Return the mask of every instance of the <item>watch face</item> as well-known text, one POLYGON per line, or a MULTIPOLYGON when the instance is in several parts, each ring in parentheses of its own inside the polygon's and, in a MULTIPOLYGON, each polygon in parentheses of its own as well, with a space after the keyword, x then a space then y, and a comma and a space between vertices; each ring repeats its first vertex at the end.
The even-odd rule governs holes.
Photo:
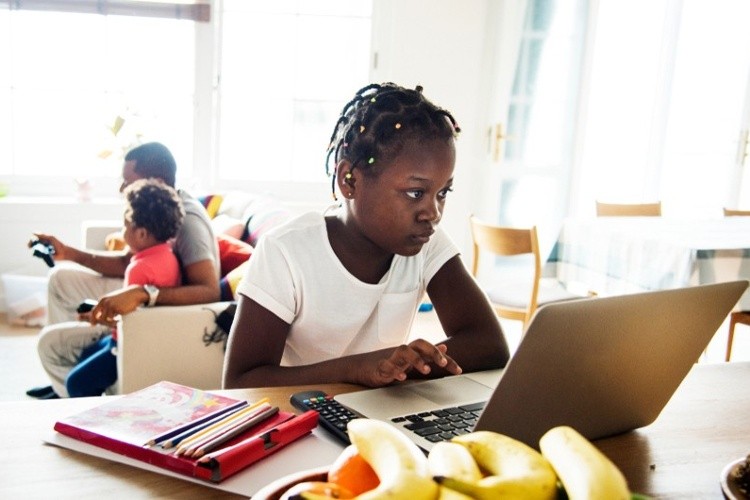
POLYGON ((148 306, 154 306, 159 292, 159 289, 152 285, 144 285, 145 290, 149 296, 148 306))

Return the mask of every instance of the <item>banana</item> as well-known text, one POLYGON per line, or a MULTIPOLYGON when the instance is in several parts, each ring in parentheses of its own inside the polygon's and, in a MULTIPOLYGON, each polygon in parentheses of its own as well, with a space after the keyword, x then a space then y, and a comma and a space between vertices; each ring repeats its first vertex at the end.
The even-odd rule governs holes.
POLYGON ((370 419, 355 419, 350 421, 347 427, 350 440, 364 459, 368 462, 380 479, 379 486, 358 496, 357 500, 388 499, 421 500, 435 500, 438 495, 438 486, 429 474, 427 459, 419 448, 398 430, 384 422, 370 419))
MULTIPOLYGON (((483 476, 476 462, 467 449, 459 444, 450 442, 439 442, 431 449, 427 458, 429 471, 432 476, 453 478, 472 483, 480 480, 483 476)), ((441 484, 438 500, 469 500, 470 497, 446 486, 441 484)))
POLYGON ((451 439, 452 441, 466 447, 481 469, 491 475, 474 482, 448 477, 440 478, 439 482, 444 486, 451 488, 478 499, 513 498, 532 500, 554 500, 557 495, 557 477, 551 465, 539 452, 519 441, 504 435, 489 431, 477 431, 451 439))
POLYGON ((552 465, 565 489, 570 500, 586 500, 605 499, 609 500, 630 499, 630 494, 626 480, 619 469, 589 441, 573 428, 566 426, 560 426, 549 430, 540 438, 540 448, 543 454, 552 465))

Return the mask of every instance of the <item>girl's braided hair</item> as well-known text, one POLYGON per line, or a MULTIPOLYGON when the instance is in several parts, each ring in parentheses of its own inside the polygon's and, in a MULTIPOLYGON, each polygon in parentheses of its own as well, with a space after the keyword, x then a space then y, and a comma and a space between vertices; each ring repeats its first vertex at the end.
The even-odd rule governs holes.
POLYGON ((332 177, 332 192, 335 200, 336 166, 342 159, 348 160, 353 168, 360 168, 370 173, 376 165, 386 163, 397 157, 409 141, 425 141, 437 139, 452 140, 461 131, 453 117, 448 111, 436 106, 423 96, 421 86, 417 86, 414 90, 404 88, 393 83, 367 85, 356 93, 355 97, 344 106, 331 136, 325 163, 326 173, 332 177))

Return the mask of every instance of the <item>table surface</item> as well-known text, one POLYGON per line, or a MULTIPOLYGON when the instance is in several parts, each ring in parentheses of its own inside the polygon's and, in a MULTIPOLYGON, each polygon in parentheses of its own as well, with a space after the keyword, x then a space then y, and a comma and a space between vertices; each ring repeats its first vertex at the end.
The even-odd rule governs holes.
POLYGON ((570 218, 565 220, 563 225, 586 231, 590 234, 605 238, 619 235, 632 240, 664 240, 673 245, 698 250, 745 249, 750 247, 750 217, 730 217, 706 219, 702 218, 689 219, 662 217, 597 217, 593 218, 570 218))
MULTIPOLYGON (((716 219, 674 219, 659 217, 599 217, 583 219, 573 218, 565 220, 549 259, 545 272, 568 284, 583 284, 602 296, 679 287, 741 279, 750 279, 750 217, 728 217, 716 219)), ((750 290, 740 299, 740 308, 750 307, 750 290)))
MULTIPOLYGON (((631 490, 661 498, 722 498, 719 479, 725 465, 750 453, 750 390, 750 362, 696 365, 655 423, 633 432, 596 441, 596 445, 618 465, 628 480, 631 490)), ((0 496, 7 498, 70 498, 105 497, 150 498, 163 497, 187 499, 198 498, 241 498, 208 487, 72 451, 43 444, 42 437, 50 432, 55 421, 91 405, 91 398, 62 400, 6 402, 0 403, 0 417, 6 449, 0 467, 0 496)), ((292 392, 313 388, 309 386, 220 391, 216 392, 250 400, 265 396, 281 408, 292 411, 287 399, 292 392)), ((357 386, 342 384, 314 386, 333 394, 358 390, 357 386)))

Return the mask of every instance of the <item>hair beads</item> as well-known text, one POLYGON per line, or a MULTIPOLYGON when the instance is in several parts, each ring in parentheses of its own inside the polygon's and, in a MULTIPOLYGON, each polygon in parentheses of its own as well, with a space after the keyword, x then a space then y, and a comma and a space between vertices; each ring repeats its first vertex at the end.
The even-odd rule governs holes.
POLYGON ((400 153, 407 141, 429 139, 442 139, 449 140, 457 136, 460 130, 451 114, 433 104, 423 96, 421 85, 412 90, 391 83, 369 85, 359 90, 353 99, 345 105, 332 133, 325 161, 326 173, 332 176, 332 192, 335 200, 335 165, 342 159, 349 160, 353 169, 358 167, 368 170, 395 157, 400 153))

